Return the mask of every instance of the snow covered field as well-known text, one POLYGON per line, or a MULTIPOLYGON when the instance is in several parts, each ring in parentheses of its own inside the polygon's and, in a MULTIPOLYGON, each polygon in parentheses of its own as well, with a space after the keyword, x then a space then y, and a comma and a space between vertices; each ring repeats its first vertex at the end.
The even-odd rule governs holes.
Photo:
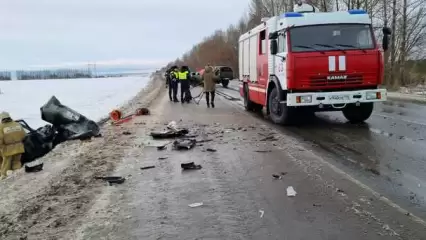
POLYGON ((88 79, 45 80, 15 81, 0 81, 0 111, 6 111, 10 113, 14 119, 24 119, 31 127, 36 128, 47 124, 40 118, 40 107, 46 103, 53 95, 57 97, 61 103, 73 109, 91 119, 97 120, 108 115, 113 108, 123 105, 147 85, 150 77, 133 76, 135 77, 110 78, 88 79))

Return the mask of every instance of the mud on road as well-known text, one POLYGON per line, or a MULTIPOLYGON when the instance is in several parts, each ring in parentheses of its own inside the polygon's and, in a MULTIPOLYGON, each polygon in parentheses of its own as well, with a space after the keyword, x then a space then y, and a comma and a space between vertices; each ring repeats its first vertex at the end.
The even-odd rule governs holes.
MULTIPOLYGON (((113 126, 105 124, 102 129, 102 137, 93 139, 89 141, 70 141, 60 145, 43 158, 44 168, 42 172, 35 174, 28 174, 21 170, 16 173, 10 178, 0 182, 0 239, 65 239, 68 231, 73 231, 77 225, 85 223, 81 219, 91 207, 95 196, 101 192, 106 184, 100 180, 95 180, 94 177, 108 175, 122 160, 125 156, 125 150, 133 147, 133 136, 124 135, 123 132, 139 128, 144 124, 143 122, 135 123, 136 122, 120 126, 113 126)), ((144 90, 126 104, 121 110, 126 113, 133 112, 138 108, 149 106, 163 89, 163 80, 158 76, 153 76, 152 80, 144 90)))

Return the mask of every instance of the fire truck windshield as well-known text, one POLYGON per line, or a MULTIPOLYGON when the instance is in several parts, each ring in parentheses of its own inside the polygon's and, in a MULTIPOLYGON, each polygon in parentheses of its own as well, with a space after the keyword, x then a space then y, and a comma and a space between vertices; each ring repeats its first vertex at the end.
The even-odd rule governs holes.
POLYGON ((374 47, 373 35, 371 30, 371 26, 367 24, 331 24, 327 25, 314 25, 290 28, 290 45, 291 52, 307 52, 318 51, 318 52, 334 50, 352 50, 361 49, 359 50, 373 49, 374 47))

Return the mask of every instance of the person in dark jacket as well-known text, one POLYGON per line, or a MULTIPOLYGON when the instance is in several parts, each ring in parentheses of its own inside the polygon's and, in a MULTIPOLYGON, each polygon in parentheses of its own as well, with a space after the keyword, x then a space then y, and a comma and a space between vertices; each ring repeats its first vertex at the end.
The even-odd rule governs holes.
POLYGON ((178 87, 179 72, 177 66, 174 66, 172 70, 169 75, 169 95, 170 101, 179 102, 177 97, 178 87))

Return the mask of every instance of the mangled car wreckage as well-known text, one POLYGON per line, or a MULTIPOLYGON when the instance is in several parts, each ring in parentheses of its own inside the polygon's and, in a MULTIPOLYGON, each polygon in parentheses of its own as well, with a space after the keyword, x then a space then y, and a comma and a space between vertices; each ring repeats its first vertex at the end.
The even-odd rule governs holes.
POLYGON ((100 128, 97 123, 89 119, 70 108, 64 105, 53 95, 48 102, 40 108, 42 119, 51 124, 48 124, 35 130, 28 125, 24 120, 17 120, 24 127, 27 132, 27 135, 24 140, 25 152, 21 158, 22 164, 28 163, 36 159, 44 156, 60 143, 70 140, 80 139, 81 140, 100 136, 100 128))

